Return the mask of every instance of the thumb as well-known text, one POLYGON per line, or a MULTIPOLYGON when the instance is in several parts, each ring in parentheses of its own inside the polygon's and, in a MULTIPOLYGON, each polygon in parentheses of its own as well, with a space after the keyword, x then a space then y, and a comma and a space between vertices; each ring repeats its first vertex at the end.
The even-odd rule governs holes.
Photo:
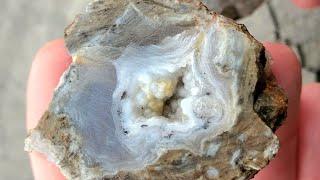
MULTIPOLYGON (((47 44, 42 48, 38 52, 33 62, 29 77, 28 85, 27 90, 27 129, 32 129, 37 125, 38 121, 47 108, 52 97, 53 92, 59 81, 60 77, 70 64, 71 60, 64 45, 64 40, 56 40, 47 44)), ((36 180, 40 180, 44 179, 51 180, 49 179, 56 180, 64 179, 59 170, 55 165, 47 160, 45 156, 41 154, 36 152, 30 153, 31 164, 34 176, 36 180)))

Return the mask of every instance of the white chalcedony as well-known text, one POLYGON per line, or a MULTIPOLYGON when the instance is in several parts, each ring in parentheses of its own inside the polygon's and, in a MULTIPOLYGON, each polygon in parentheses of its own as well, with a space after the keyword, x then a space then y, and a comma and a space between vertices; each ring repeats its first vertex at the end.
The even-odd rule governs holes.
MULTIPOLYGON (((165 39, 157 45, 141 46, 128 46, 122 54, 114 63, 117 75, 117 87, 113 94, 113 117, 119 138, 125 147, 127 155, 138 164, 150 162, 157 158, 160 149, 180 148, 186 148, 196 153, 200 153, 201 142, 197 138, 201 138, 204 142, 203 132, 207 132, 213 136, 221 133, 232 127, 240 110, 237 105, 238 99, 238 72, 245 60, 245 54, 250 53, 249 45, 245 35, 228 28, 221 28, 219 24, 212 24, 212 26, 205 29, 199 29, 192 32, 185 32, 165 39), (148 147, 149 151, 141 153, 141 146, 148 147), (116 115, 118 110, 121 109, 121 115, 116 115), (165 112, 168 108, 172 112, 165 112), (233 35, 232 39, 226 38, 233 35), (122 97, 125 91, 126 96, 122 97)), ((117 168, 124 168, 127 164, 121 163, 117 168)))

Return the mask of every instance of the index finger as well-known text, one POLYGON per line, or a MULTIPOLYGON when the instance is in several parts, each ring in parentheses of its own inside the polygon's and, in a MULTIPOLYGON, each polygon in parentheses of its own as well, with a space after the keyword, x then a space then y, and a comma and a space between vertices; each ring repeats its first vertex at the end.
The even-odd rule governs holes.
MULTIPOLYGON (((35 127, 43 114, 47 108, 51 100, 54 90, 57 85, 62 74, 68 67, 71 62, 71 58, 67 52, 65 47, 64 42, 61 38, 60 40, 56 40, 46 44, 44 47, 39 50, 33 62, 29 77, 27 91, 27 129, 31 129, 35 127)), ((31 152, 30 154, 31 164, 33 172, 34 178, 37 180, 49 179, 56 180, 64 179, 58 168, 51 162, 49 162, 45 156, 37 152, 31 152)))
POLYGON ((286 46, 281 44, 271 43, 264 43, 267 50, 271 55, 273 60, 271 67, 272 71, 281 87, 284 89, 288 97, 288 108, 287 117, 285 121, 282 126, 278 129, 276 133, 279 138, 280 142, 280 149, 274 160, 272 160, 268 166, 256 175, 255 180, 265 180, 274 179, 289 180, 296 179, 297 173, 296 166, 297 168, 297 141, 298 129, 297 129, 299 114, 299 104, 301 88, 301 70, 300 65, 295 54, 290 48, 286 46))

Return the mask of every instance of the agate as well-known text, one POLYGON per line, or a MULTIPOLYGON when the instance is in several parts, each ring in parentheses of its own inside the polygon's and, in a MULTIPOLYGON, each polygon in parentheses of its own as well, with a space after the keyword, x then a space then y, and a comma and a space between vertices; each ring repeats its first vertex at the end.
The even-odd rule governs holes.
POLYGON ((96 0, 89 4, 84 12, 76 17, 73 23, 65 29, 65 41, 73 61, 69 68, 62 76, 49 108, 40 121, 37 127, 29 132, 25 145, 26 151, 37 151, 44 154, 59 167, 66 179, 249 179, 266 165, 275 155, 279 148, 279 142, 274 133, 286 116, 287 102, 285 94, 277 84, 269 68, 270 59, 266 54, 263 45, 252 37, 244 26, 237 23, 230 19, 209 10, 204 4, 197 1, 151 0, 96 0))

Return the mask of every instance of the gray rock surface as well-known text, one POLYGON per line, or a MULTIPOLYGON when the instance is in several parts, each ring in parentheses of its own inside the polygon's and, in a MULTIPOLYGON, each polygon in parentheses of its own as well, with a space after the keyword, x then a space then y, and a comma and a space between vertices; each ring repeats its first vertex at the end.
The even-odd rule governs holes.
POLYGON ((311 70, 315 71, 319 71, 320 69, 320 57, 319 53, 320 47, 320 38, 318 34, 318 39, 313 39, 308 41, 304 43, 303 42, 302 51, 304 55, 305 61, 305 67, 311 70))
POLYGON ((302 69, 303 83, 304 84, 311 83, 316 81, 316 74, 311 71, 308 70, 304 68, 302 69))
MULTIPOLYGON (((46 42, 52 39, 63 36, 63 29, 71 20, 76 12, 85 4, 87 0, 70 0, 66 1, 60 0, 33 0, 32 2, 25 0, 2 0, 0 8, 0 20, 1 24, 0 29, 0 95, 2 102, 0 106, 0 179, 32 179, 31 171, 29 165, 27 155, 23 150, 23 141, 26 136, 24 118, 25 120, 25 91, 27 78, 33 57, 37 50, 46 42)), ((259 40, 276 40, 276 27, 283 28, 280 30, 282 37, 279 41, 284 42, 286 38, 291 40, 292 45, 298 43, 300 51, 303 55, 304 64, 307 68, 308 76, 304 75, 304 83, 309 76, 314 77, 309 80, 314 81, 316 72, 319 71, 320 55, 319 49, 320 43, 319 37, 320 30, 319 25, 320 15, 320 8, 309 11, 302 10, 291 4, 290 0, 272 0, 271 5, 275 16, 279 17, 278 26, 273 25, 269 6, 264 5, 250 17, 242 21, 247 25, 250 32, 257 36, 259 40)))
POLYGON ((254 13, 249 16, 239 20, 238 22, 246 25, 247 28, 251 34, 260 41, 274 41, 276 40, 276 36, 275 34, 276 28, 272 19, 267 3, 265 3, 259 7, 254 13))

